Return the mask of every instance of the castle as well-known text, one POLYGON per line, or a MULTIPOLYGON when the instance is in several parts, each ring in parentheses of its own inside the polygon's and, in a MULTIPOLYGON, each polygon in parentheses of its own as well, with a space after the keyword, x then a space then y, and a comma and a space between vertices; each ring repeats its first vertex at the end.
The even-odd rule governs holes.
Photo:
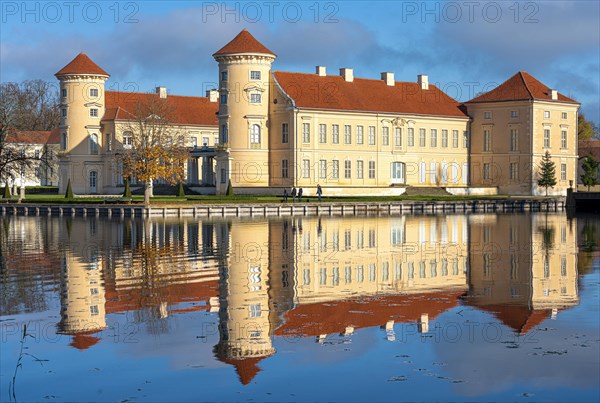
POLYGON ((494 89, 463 103, 451 98, 430 82, 427 75, 419 75, 415 82, 396 82, 393 72, 383 72, 380 79, 355 78, 352 68, 341 68, 338 76, 327 74, 325 66, 317 66, 314 74, 272 71, 276 55, 245 29, 212 56, 218 63, 219 89, 206 92, 206 97, 175 96, 160 86, 155 94, 105 91, 105 83, 110 75, 82 53, 56 73, 61 89, 61 123, 60 192, 64 192, 69 179, 76 194, 106 194, 122 192, 123 172, 116 156, 122 149, 132 146, 130 124, 137 104, 164 98, 173 108, 173 124, 178 133, 185 134, 190 148, 186 182, 206 194, 225 194, 229 181, 238 194, 281 194, 285 188, 302 187, 308 195, 314 194, 319 183, 326 195, 401 195, 409 187, 441 187, 454 194, 501 194, 538 195, 546 192, 537 185, 538 167, 543 155, 549 151, 556 165, 557 184, 548 194, 563 195, 577 176, 577 115, 580 104, 545 85, 525 72, 519 72, 494 89))

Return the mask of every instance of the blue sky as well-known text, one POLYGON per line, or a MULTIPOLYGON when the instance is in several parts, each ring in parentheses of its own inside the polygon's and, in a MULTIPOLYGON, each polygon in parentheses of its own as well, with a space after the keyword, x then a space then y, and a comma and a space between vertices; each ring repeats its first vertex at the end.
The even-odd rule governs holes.
POLYGON ((258 1, 254 2, 78 1, 65 1, 43 2, 5 1, 1 2, 0 63, 0 80, 4 82, 38 78, 55 81, 53 74, 83 50, 112 76, 107 85, 112 90, 150 91, 156 86, 166 86, 172 94, 203 95, 206 89, 216 86, 217 73, 216 64, 211 55, 245 28, 278 55, 274 70, 313 72, 315 65, 326 65, 330 74, 337 74, 340 67, 353 67, 357 77, 378 78, 381 71, 394 71, 398 81, 415 81, 417 74, 429 74, 430 80, 456 99, 467 100, 479 92, 490 89, 520 70, 527 71, 550 87, 578 100, 587 118, 600 123, 600 3, 596 1, 470 1, 338 2, 258 1))

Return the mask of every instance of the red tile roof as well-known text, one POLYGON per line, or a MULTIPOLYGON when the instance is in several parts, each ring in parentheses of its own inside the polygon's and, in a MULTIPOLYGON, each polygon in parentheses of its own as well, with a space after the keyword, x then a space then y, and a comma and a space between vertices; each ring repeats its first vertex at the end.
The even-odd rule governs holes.
POLYGON ((459 117, 468 117, 460 108, 460 103, 447 95, 431 83, 428 90, 423 90, 418 83, 406 82, 396 82, 394 86, 389 86, 382 80, 355 78, 353 82, 346 82, 342 76, 321 76, 314 74, 282 72, 276 71, 273 75, 283 89, 294 101, 297 107, 315 109, 394 113, 459 117))
POLYGON ((10 133, 7 137, 7 143, 26 144, 60 144, 60 128, 56 128, 51 131, 18 131, 10 133))
POLYGON ((75 74, 91 74, 98 75, 111 76, 101 68, 89 58, 86 54, 82 52, 78 55, 69 63, 55 74, 57 77, 62 75, 75 74))
POLYGON ((305 337, 344 332, 346 326, 352 326, 357 329, 362 328, 385 325, 388 320, 405 323, 420 321, 422 314, 428 314, 430 320, 445 311, 456 306, 460 297, 465 294, 462 290, 457 292, 439 292, 404 295, 395 295, 364 299, 354 299, 322 303, 302 304, 285 314, 286 323, 276 330, 275 334, 279 336, 300 336, 305 337))
POLYGON ((243 29, 236 37, 215 53, 212 55, 215 56, 228 54, 247 53, 255 53, 268 54, 273 56, 277 56, 257 40, 247 29, 243 29))
MULTIPOLYGON (((520 71, 494 89, 478 96, 466 103, 479 102, 509 101, 516 100, 539 100, 552 101, 550 91, 551 89, 535 78, 526 72, 520 71)), ((576 103, 578 102, 559 93, 557 102, 565 102, 576 103)))
POLYGON ((537 310, 531 309, 526 306, 516 305, 487 305, 483 306, 477 306, 479 309, 490 312, 499 319, 502 323, 511 328, 517 333, 524 336, 529 331, 543 322, 550 316, 552 310, 537 310))
POLYGON ((580 140, 578 143, 578 150, 579 158, 583 158, 589 156, 587 155, 592 155, 595 160, 600 161, 600 140, 580 140))
MULTIPOLYGON (((200 97, 168 95, 166 99, 169 104, 173 107, 173 119, 175 124, 184 125, 199 125, 218 126, 217 114, 219 107, 217 102, 210 102, 208 98, 204 97, 200 97)), ((148 102, 154 98, 158 98, 158 94, 148 93, 137 93, 106 91, 105 95, 106 109, 102 121, 123 120, 128 120, 133 118, 138 104, 142 104, 148 102)))

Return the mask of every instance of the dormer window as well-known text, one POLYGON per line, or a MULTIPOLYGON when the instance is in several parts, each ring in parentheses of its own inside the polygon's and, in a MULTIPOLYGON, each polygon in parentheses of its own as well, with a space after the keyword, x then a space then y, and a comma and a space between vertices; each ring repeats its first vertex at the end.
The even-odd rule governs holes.
POLYGON ((260 80, 261 78, 261 71, 251 71, 250 74, 250 79, 253 80, 260 80))

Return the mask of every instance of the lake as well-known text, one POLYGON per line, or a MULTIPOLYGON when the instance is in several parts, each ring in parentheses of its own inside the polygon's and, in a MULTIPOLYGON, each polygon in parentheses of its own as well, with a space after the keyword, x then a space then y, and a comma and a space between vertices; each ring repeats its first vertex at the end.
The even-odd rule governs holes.
POLYGON ((0 386, 0 401, 541 401, 600 401, 600 216, 567 217, 563 212, 526 214, 410 215, 378 217, 295 217, 271 219, 116 218, 70 217, 1 217, 0 234, 0 386))

